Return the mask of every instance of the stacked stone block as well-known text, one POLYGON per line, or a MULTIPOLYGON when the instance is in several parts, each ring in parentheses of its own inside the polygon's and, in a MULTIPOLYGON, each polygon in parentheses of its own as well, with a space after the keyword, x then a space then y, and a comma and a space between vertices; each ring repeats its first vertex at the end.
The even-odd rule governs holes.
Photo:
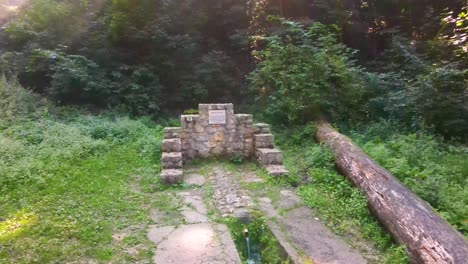
POLYGON ((162 144, 162 160, 163 170, 161 174, 162 181, 169 184, 180 182, 182 179, 182 168, 183 164, 195 158, 205 158, 215 156, 225 156, 240 155, 246 158, 256 157, 263 166, 273 175, 281 175, 287 172, 282 165, 282 160, 281 151, 275 149, 273 143, 274 139, 268 124, 253 124, 253 117, 249 114, 234 114, 234 109, 232 104, 199 104, 199 114, 195 115, 181 115, 181 127, 168 127, 163 130, 164 138, 162 144), (217 111, 225 114, 225 118, 224 122, 214 123, 210 124, 210 111, 217 111))
POLYGON ((161 157, 162 164, 161 181, 167 184, 172 184, 181 182, 183 174, 182 167, 183 163, 182 154, 182 142, 180 138, 181 131, 181 127, 166 127, 163 131, 164 138, 162 142, 162 159, 161 157))
POLYGON ((282 164, 283 161, 282 156, 282 152, 278 149, 274 148, 274 137, 271 133, 269 124, 260 123, 254 125, 254 130, 255 132, 254 137, 255 155, 259 163, 263 165, 269 174, 273 176, 279 176, 287 174, 288 172, 282 164))

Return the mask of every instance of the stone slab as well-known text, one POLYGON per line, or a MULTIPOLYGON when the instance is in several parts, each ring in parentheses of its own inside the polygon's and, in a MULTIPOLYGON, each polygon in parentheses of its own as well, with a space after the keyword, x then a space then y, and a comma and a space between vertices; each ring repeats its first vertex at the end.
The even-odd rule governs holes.
POLYGON ((182 160, 182 152, 163 152, 162 154, 162 158, 161 158, 163 162, 166 161, 177 161, 182 160))
POLYGON ((358 253, 354 250, 350 248, 347 244, 325 228, 313 215, 310 209, 305 207, 300 207, 287 212, 282 221, 292 240, 307 255, 317 263, 337 263, 360 264, 364 264, 368 262, 358 253))
POLYGON ((242 173, 241 178, 242 176, 242 181, 246 183, 259 183, 264 182, 264 179, 261 178, 256 175, 255 173, 251 172, 244 172, 246 173, 242 173))
MULTIPOLYGON (((342 240, 327 229, 313 214, 311 209, 303 206, 287 211, 281 217, 271 202, 268 198, 259 198, 259 204, 261 211, 270 219, 266 222, 275 237, 291 259, 293 263, 325 263, 364 264, 368 262, 354 249, 353 249, 342 240)), ((282 197, 286 196, 290 198, 296 195, 288 191, 283 191, 282 197)))
POLYGON ((162 144, 162 151, 165 152, 181 152, 182 148, 181 138, 172 138, 170 139, 163 139, 162 144))
POLYGON ((184 178, 184 182, 189 185, 202 186, 204 185, 206 181, 204 176, 199 174, 191 173, 192 174, 187 174, 184 178))
POLYGON ((257 148, 256 150, 256 154, 257 158, 261 164, 265 165, 281 165, 282 163, 282 155, 281 151, 277 149, 265 148, 257 148))
POLYGON ((164 139, 178 138, 181 132, 182 132, 182 128, 180 127, 165 127, 163 130, 163 135, 164 139))
POLYGON ((205 223, 209 222, 209 221, 206 215, 202 214, 199 212, 188 207, 183 207, 181 211, 182 216, 184 217, 185 223, 192 224, 201 223, 205 223))
POLYGON ((163 169, 160 176, 161 177, 161 181, 165 184, 173 184, 182 182, 183 175, 183 171, 180 169, 163 169))
POLYGON ((269 133, 264 133, 260 134, 255 134, 254 137, 256 141, 268 142, 272 142, 274 141, 274 137, 273 134, 269 133))
POLYGON ((202 195, 200 190, 192 190, 194 191, 186 192, 181 192, 177 194, 182 197, 183 203, 189 206, 194 210, 204 215, 208 214, 207 213, 207 210, 203 201, 202 195))
POLYGON ((270 126, 270 125, 265 123, 258 123, 254 124, 255 127, 262 128, 266 128, 264 127, 269 128, 270 126))
POLYGON ((270 176, 281 176, 289 174, 289 171, 282 165, 266 165, 265 168, 267 172, 270 176))
POLYGON ((148 234, 148 239, 157 245, 162 241, 168 237, 175 229, 175 227, 173 226, 166 226, 158 227, 160 226, 151 225, 148 234))
POLYGON ((241 260, 237 252, 231 236, 226 226, 221 224, 199 223, 201 224, 182 225, 168 235, 166 239, 160 241, 155 252, 154 263, 159 264, 200 264, 204 263, 217 264, 226 264, 224 263, 240 264, 241 260))
POLYGON ((256 148, 274 148, 274 137, 272 134, 266 133, 268 134, 256 134, 254 135, 255 145, 256 148))
POLYGON ((297 196, 295 195, 293 191, 289 190, 281 190, 280 193, 280 199, 278 203, 280 209, 288 210, 299 206, 300 204, 301 206, 301 199, 297 196))
POLYGON ((180 133, 181 131, 181 127, 166 127, 163 129, 163 133, 180 133))

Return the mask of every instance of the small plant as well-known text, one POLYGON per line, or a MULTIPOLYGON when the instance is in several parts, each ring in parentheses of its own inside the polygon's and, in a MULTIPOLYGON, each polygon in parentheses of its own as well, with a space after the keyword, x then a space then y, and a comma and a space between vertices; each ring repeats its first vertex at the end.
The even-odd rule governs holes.
POLYGON ((254 211, 252 221, 246 224, 234 218, 226 218, 222 220, 228 227, 242 259, 247 260, 249 255, 250 255, 250 263, 262 263, 281 264, 290 263, 288 258, 274 236, 271 233, 264 217, 262 217, 260 213, 254 211), (247 248, 246 236, 249 238, 249 248, 247 248), (250 248, 250 254, 248 251, 250 248))
POLYGON ((235 154, 231 156, 230 161, 231 162, 235 164, 240 164, 244 162, 244 157, 242 155, 238 154, 235 154))

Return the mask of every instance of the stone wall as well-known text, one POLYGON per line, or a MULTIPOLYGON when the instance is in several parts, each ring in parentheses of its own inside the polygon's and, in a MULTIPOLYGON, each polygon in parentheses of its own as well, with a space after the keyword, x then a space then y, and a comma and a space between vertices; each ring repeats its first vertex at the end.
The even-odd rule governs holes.
POLYGON ((205 158, 219 156, 228 157, 234 155, 240 155, 246 158, 251 158, 255 157, 266 169, 271 175, 282 175, 288 172, 282 165, 282 154, 280 150, 274 148, 274 139, 268 124, 253 124, 253 117, 249 114, 235 114, 233 104, 199 104, 199 115, 181 115, 181 127, 168 127, 163 130, 164 138, 162 144, 162 161, 163 169, 161 177, 165 183, 173 183, 180 182, 182 178, 182 170, 183 164, 195 158, 205 158))
POLYGON ((199 115, 181 115, 181 132, 180 136, 182 143, 182 152, 185 160, 189 160, 195 158, 206 158, 212 156, 228 156, 236 154, 248 157, 252 156, 253 150, 253 119, 252 115, 242 114, 234 114, 233 104, 199 104, 199 115), (210 120, 209 115, 211 110, 225 111, 225 124, 210 124, 210 120))

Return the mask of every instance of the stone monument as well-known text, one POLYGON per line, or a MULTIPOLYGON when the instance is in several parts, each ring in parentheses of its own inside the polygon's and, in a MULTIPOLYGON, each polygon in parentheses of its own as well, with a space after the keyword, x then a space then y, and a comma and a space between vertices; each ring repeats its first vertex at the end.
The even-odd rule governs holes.
POLYGON ((163 129, 164 136, 162 144, 162 166, 161 179, 163 183, 170 184, 177 183, 182 181, 183 169, 182 171, 183 164, 195 158, 205 158, 218 156, 229 157, 235 155, 240 155, 246 158, 256 158, 259 163, 264 166, 268 173, 273 176, 279 176, 289 173, 282 164, 282 152, 278 149, 274 148, 274 138, 270 131, 270 125, 261 123, 253 124, 253 116, 249 114, 235 114, 233 104, 199 104, 199 114, 195 115, 181 115, 181 127, 167 127, 163 129))

